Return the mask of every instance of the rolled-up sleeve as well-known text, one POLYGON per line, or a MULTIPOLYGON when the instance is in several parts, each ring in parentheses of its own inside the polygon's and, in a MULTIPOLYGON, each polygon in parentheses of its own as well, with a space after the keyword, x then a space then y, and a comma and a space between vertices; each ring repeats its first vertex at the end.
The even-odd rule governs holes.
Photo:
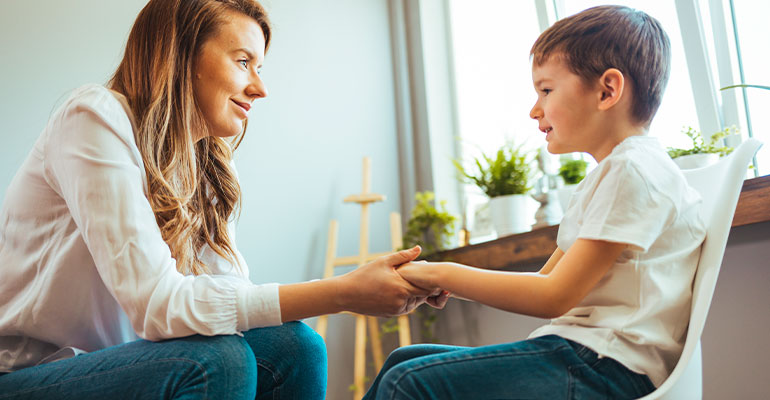
POLYGON ((58 128, 50 131, 44 156, 46 179, 64 200, 89 250, 104 284, 128 316, 137 335, 148 340, 157 340, 199 334, 208 335, 231 334, 257 327, 281 324, 277 284, 255 285, 249 281, 245 263, 228 273, 193 276, 185 276, 178 272, 168 246, 163 239, 144 191, 144 168, 134 141, 129 118, 119 101, 105 88, 94 88, 75 98, 57 120, 58 128))

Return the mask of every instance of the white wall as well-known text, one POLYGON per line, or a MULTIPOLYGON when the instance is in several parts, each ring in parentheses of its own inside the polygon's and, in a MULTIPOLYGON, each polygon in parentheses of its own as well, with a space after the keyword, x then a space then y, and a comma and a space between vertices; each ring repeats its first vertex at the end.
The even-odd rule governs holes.
MULTIPOLYGON (((238 245, 250 266, 253 281, 290 283, 321 277, 329 219, 340 219, 339 255, 354 255, 358 248, 359 206, 341 203, 342 197, 361 191, 361 160, 364 155, 372 156, 373 191, 387 195, 388 201, 371 207, 371 251, 389 251, 388 213, 397 210, 399 197, 392 62, 386 0, 291 0, 268 0, 264 2, 274 23, 274 38, 262 72, 270 94, 254 106, 246 138, 235 154, 243 191, 243 208, 238 229, 238 245)), ((56 105, 72 89, 89 82, 104 83, 118 64, 130 27, 146 0, 70 0, 63 2, 44 0, 5 0, 0 13, 0 194, 4 196, 8 184, 56 105)), ((352 316, 336 316, 332 317, 328 343, 330 360, 329 398, 347 398, 347 387, 352 381, 352 316)))

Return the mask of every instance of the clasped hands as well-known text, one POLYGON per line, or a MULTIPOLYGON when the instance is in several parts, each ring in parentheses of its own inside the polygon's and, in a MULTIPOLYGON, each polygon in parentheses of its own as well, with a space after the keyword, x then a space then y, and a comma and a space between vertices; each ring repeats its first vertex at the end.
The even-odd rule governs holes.
POLYGON ((409 249, 400 251, 381 257, 354 270, 342 276, 344 283, 340 286, 345 292, 338 297, 348 303, 341 306, 346 309, 357 313, 380 316, 392 316, 405 314, 410 312, 421 304, 426 303, 435 308, 443 308, 450 295, 447 291, 430 283, 430 279, 425 276, 428 271, 420 264, 431 265, 423 261, 414 262, 421 252, 419 245, 409 249))

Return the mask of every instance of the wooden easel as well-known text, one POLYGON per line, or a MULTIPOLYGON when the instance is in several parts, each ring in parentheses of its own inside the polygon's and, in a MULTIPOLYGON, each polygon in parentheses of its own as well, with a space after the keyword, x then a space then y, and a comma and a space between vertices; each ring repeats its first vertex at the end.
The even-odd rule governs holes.
MULTIPOLYGON (((361 205, 361 217, 359 247, 359 254, 354 256, 336 257, 336 252, 338 233, 338 223, 335 219, 330 222, 329 233, 325 263, 324 279, 334 276, 334 267, 355 265, 360 266, 378 257, 390 254, 390 252, 369 254, 369 204, 386 200, 384 195, 371 193, 371 179, 370 174, 371 160, 366 156, 363 160, 363 189, 361 194, 348 196, 343 201, 347 203, 357 203, 361 205)), ((375 317, 354 314, 356 318, 354 358, 354 400, 362 399, 364 393, 365 363, 365 351, 367 327, 367 322, 371 343, 371 348, 376 369, 380 370, 384 362, 379 327, 375 317)), ((391 242, 392 251, 397 251, 403 246, 401 229, 400 214, 393 212, 390 216, 391 242)), ((399 332, 399 346, 411 345, 411 338, 408 319, 406 315, 398 316, 399 332)), ((328 316, 319 316, 316 331, 325 339, 328 323, 328 316)))

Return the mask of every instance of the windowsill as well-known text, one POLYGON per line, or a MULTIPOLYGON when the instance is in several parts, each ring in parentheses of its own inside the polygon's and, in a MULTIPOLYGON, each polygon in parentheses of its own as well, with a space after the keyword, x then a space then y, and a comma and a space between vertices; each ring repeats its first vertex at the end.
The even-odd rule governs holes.
MULTIPOLYGON (((556 249, 556 239, 558 231, 558 224, 524 233, 502 237, 494 240, 440 252, 430 258, 434 260, 444 260, 491 269, 530 272, 538 271, 556 249)), ((732 227, 770 221, 770 175, 746 180, 743 186, 735 212, 732 227)))

